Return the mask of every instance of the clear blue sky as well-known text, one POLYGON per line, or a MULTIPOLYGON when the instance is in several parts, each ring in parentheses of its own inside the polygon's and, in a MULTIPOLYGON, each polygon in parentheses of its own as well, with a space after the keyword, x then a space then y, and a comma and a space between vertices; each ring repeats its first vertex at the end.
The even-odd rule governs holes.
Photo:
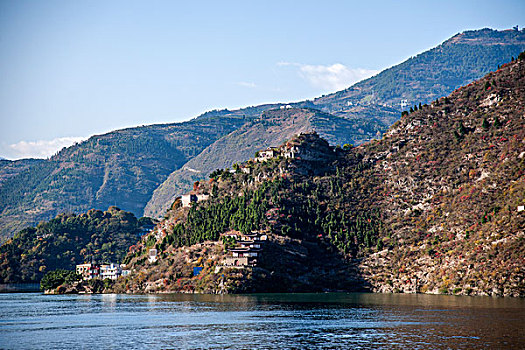
POLYGON ((516 25, 525 26, 525 1, 358 1, 130 1, 4 1, 0 1, 0 156, 11 159, 30 156, 42 156, 73 140, 123 127, 187 120, 207 110, 218 108, 235 108, 267 102, 283 102, 310 98, 345 87, 362 78, 393 65, 434 46, 461 31, 486 27, 504 29, 516 25))

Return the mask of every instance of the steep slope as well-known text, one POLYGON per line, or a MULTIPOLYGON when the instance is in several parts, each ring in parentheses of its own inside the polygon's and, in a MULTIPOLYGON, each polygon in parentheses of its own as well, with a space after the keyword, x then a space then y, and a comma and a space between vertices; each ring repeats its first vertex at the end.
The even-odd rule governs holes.
POLYGON ((457 90, 447 98, 440 99, 429 106, 404 118, 390 129, 382 141, 367 147, 365 159, 375 163, 370 175, 383 179, 381 195, 376 198, 386 224, 391 227, 392 236, 383 238, 385 244, 393 248, 368 257, 363 263, 365 273, 376 290, 429 291, 447 293, 502 295, 525 295, 525 271, 523 261, 525 254, 525 215, 516 208, 525 203, 525 54, 521 53, 522 60, 508 64, 479 81, 457 90))
POLYGON ((324 96, 312 101, 313 107, 334 114, 347 117, 358 117, 363 113, 368 114, 371 107, 378 109, 372 115, 381 120, 387 127, 397 120, 399 114, 392 114, 380 108, 391 108, 398 111, 407 110, 412 106, 421 103, 427 103, 439 97, 447 95, 457 88, 480 78, 525 50, 525 30, 509 30, 499 31, 486 28, 481 30, 465 31, 454 36, 435 48, 424 52, 384 71, 373 77, 358 83, 345 90, 324 96), (404 108, 401 104, 402 100, 407 104, 404 108))
POLYGON ((310 131, 316 131, 332 144, 352 144, 359 140, 365 140, 373 135, 378 136, 380 128, 377 124, 369 123, 365 120, 349 120, 337 117, 313 109, 290 109, 270 110, 262 114, 261 118, 247 124, 210 145, 200 154, 188 162, 180 169, 171 174, 165 182, 155 190, 145 209, 145 215, 152 217, 162 217, 175 198, 186 192, 195 181, 207 179, 209 174, 216 169, 229 167, 235 163, 245 161, 253 157, 256 151, 269 146, 276 146, 300 133, 310 131))
MULTIPOLYGON (((449 93, 459 86, 465 85, 494 69, 525 49, 525 30, 519 31, 514 30, 502 31, 485 29, 459 33, 439 46, 380 73, 345 90, 309 101, 294 103, 287 105, 298 108, 312 108, 353 121, 355 126, 345 139, 334 140, 327 138, 330 142, 359 144, 378 137, 398 119, 401 111, 415 104, 425 103, 449 93), (400 101, 405 101, 406 107, 400 106, 400 101)), ((255 140, 261 140, 243 152, 243 146, 239 146, 233 141, 242 142, 243 133, 226 136, 226 139, 209 148, 201 155, 169 176, 165 183, 156 190, 146 207, 145 215, 161 218, 165 210, 176 196, 190 189, 193 182, 202 179, 216 168, 228 167, 233 163, 243 161, 249 158, 255 150, 277 144, 290 137, 290 132, 279 138, 276 134, 261 136, 267 128, 261 124, 256 133, 247 133, 245 143, 250 144, 255 140)), ((222 111, 224 113, 236 113, 241 116, 245 112, 253 117, 267 109, 285 106, 278 104, 253 107, 232 112, 222 111)), ((332 127, 319 125, 308 130, 317 130, 325 138, 332 127)), ((263 114, 261 121, 266 120, 263 114)), ((297 127, 298 132, 304 130, 297 127)))
POLYGON ((210 195, 187 208, 177 199, 168 213, 168 217, 127 256, 134 273, 117 286, 119 290, 232 292, 255 291, 303 291, 367 289, 378 292, 437 293, 502 296, 525 296, 525 212, 517 208, 525 204, 525 52, 518 61, 506 64, 497 71, 405 116, 388 131, 384 138, 353 148, 334 149, 314 134, 303 134, 282 145, 277 156, 244 163, 234 174, 227 171, 214 172, 213 179, 194 187, 194 195, 210 195), (255 263, 230 264, 237 254, 256 254, 255 263), (268 236, 263 243, 233 238, 253 234, 268 236), (156 248, 158 261, 150 263, 146 260, 149 248, 156 248), (239 244, 261 244, 262 248, 232 248, 239 244), (197 275, 192 273, 193 266, 203 270, 197 275))
POLYGON ((28 225, 34 225, 42 220, 47 220, 62 212, 82 212, 93 208, 102 209, 117 204, 124 210, 130 211, 142 217, 143 209, 155 188, 165 180, 167 176, 220 137, 234 130, 245 122, 243 118, 231 117, 214 117, 175 124, 157 125, 125 129, 92 137, 88 140, 65 149, 49 159, 40 161, 34 166, 28 167, 3 181, 0 188, 0 231, 2 240, 28 225))

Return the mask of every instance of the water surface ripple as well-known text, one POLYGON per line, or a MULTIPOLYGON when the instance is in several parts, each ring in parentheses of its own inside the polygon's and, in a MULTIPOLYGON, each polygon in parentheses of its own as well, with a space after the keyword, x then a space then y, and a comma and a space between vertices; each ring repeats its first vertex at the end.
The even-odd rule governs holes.
POLYGON ((37 293, 0 294, 0 349, 7 349, 499 349, 508 348, 525 349, 525 299, 415 295, 343 293, 325 294, 268 294, 215 296, 211 295, 72 295, 48 296, 37 293))

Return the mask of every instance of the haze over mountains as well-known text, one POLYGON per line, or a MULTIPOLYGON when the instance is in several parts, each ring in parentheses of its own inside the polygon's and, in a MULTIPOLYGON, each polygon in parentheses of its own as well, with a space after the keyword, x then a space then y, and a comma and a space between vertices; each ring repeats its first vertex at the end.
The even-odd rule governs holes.
POLYGON ((161 217, 170 200, 188 190, 195 179, 204 178, 213 170, 249 158, 258 149, 279 143, 296 131, 315 130, 331 142, 359 144, 379 136, 400 117, 401 102, 406 109, 415 104, 428 102, 476 79, 505 62, 525 49, 525 30, 497 31, 485 29, 458 34, 437 47, 421 54, 345 90, 309 101, 294 103, 289 106, 300 110, 286 111, 287 104, 272 104, 246 108, 234 111, 225 110, 206 113, 188 122, 131 128, 92 137, 88 140, 68 148, 47 160, 0 162, 0 238, 5 239, 24 227, 51 218, 63 211, 81 212, 92 208, 103 209, 115 205, 138 216, 147 215, 161 217))

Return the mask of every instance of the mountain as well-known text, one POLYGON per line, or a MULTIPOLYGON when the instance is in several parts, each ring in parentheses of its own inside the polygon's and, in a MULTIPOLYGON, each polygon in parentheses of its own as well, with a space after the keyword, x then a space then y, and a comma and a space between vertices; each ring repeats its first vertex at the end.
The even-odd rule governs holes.
POLYGON ((372 115, 380 119, 386 126, 390 126, 397 118, 398 114, 392 116, 386 111, 382 113, 380 108, 391 108, 397 111, 408 110, 411 106, 421 103, 427 103, 440 97, 448 95, 455 89, 465 85, 485 75, 524 50, 525 40, 525 30, 518 31, 514 29, 501 31, 486 28, 479 30, 467 31, 457 34, 440 45, 430 50, 424 52, 384 71, 373 77, 360 82, 344 90, 315 99, 312 107, 322 110, 326 112, 347 117, 358 117, 366 106, 375 106, 378 110, 372 115), (401 105, 402 100, 406 102, 406 106, 401 105))
POLYGON ((241 126, 244 122, 242 118, 229 117, 213 118, 206 117, 182 123, 145 126, 120 130, 101 135, 94 136, 83 142, 64 149, 54 156, 46 160, 34 161, 35 165, 30 167, 27 161, 18 161, 2 168, 1 173, 13 168, 13 164, 27 164, 18 166, 16 175, 10 176, 0 183, 0 230, 4 239, 25 227, 53 217, 62 212, 84 212, 92 208, 102 209, 117 204, 124 210, 130 211, 142 217, 143 209, 154 189, 164 181, 170 173, 181 166, 217 139, 241 126))
POLYGON ((403 116, 382 138, 356 147, 332 147, 315 133, 304 133, 284 143, 277 149, 234 167, 234 173, 224 170, 215 171, 209 181, 195 184, 192 193, 196 203, 188 204, 178 199, 173 203, 165 219, 128 254, 127 261, 134 272, 128 279, 119 281, 115 287, 117 291, 258 292, 280 291, 365 290, 381 292, 431 293, 504 296, 525 296, 523 259, 525 252, 525 206, 525 52, 519 59, 450 94, 403 116), (147 260, 152 248, 156 248, 155 260, 147 260))
MULTIPOLYGON (((116 205, 139 216, 146 214, 161 217, 168 201, 188 190, 195 179, 205 179, 211 169, 229 166, 226 162, 241 162, 247 160, 255 149, 278 144, 290 136, 288 128, 281 133, 276 126, 270 135, 264 134, 275 115, 266 111, 290 107, 297 110, 314 109, 332 115, 327 123, 309 126, 310 130, 316 130, 325 137, 338 131, 334 119, 346 128, 352 127, 343 118, 353 123, 353 130, 343 139, 340 134, 330 142, 359 144, 376 138, 398 119, 401 110, 399 102, 406 99, 408 104, 424 103, 451 92, 454 88, 480 77, 525 49, 525 31, 499 31, 484 29, 458 34, 433 50, 425 52, 345 90, 309 101, 287 104, 277 103, 244 108, 239 110, 214 110, 185 123, 146 126, 115 131, 107 134, 94 136, 86 141, 63 150, 49 159, 36 162, 26 167, 18 163, 9 170, 0 164, 0 189, 0 240, 4 240, 28 225, 34 225, 43 220, 48 220, 62 212, 84 212, 92 208, 104 209, 111 205, 116 205), (253 146, 251 140, 241 140, 242 136, 253 138, 253 146), (243 145, 238 150, 237 142, 243 145), (237 132, 241 128, 247 133, 237 132), (199 159, 192 161, 199 154, 199 159)), ((304 129, 294 126, 299 132, 304 129)))
POLYGON ((19 232, 0 247, 0 283, 12 283, 39 282, 46 272, 61 269, 75 270, 75 265, 95 260, 100 263, 119 263, 126 254, 129 247, 138 241, 141 226, 139 222, 132 213, 123 211, 115 207, 111 207, 107 211, 91 210, 86 213, 78 215, 72 214, 61 214, 47 222, 42 222, 35 227, 29 227, 19 232))
MULTIPOLYGON (((345 138, 327 139, 334 144, 354 143, 359 144, 378 137, 398 119, 401 111, 419 103, 427 103, 479 78, 525 50, 525 30, 513 30, 499 31, 488 29, 459 33, 437 47, 411 58, 400 64, 388 69, 345 90, 308 101, 288 104, 287 107, 316 109, 326 113, 353 121, 356 127, 345 138), (405 101, 406 107, 400 107, 400 101, 405 101)), ((245 142, 254 145, 243 152, 237 148, 236 139, 240 140, 243 136, 238 134, 224 136, 225 140, 219 140, 185 166, 171 174, 166 180, 153 194, 145 209, 145 215, 160 218, 174 198, 188 190, 194 181, 203 179, 216 168, 229 167, 232 163, 248 160, 256 149, 279 144, 291 135, 285 131, 280 135, 278 127, 270 134, 262 135, 266 128, 262 124, 256 136, 248 132, 249 138, 245 142), (258 143, 251 140, 261 140, 258 143)), ((331 125, 308 126, 324 136, 331 129, 331 125)), ((259 111, 277 107, 274 105, 260 106, 259 111)), ((266 115, 262 114, 260 121, 264 121, 266 115)))
POLYGON ((12 161, 6 159, 0 158, 0 185, 6 180, 11 177, 15 176, 33 166, 37 166, 45 161, 42 159, 24 159, 12 161))
POLYGON ((363 158, 374 164, 368 177, 375 177, 382 188, 375 200, 381 209, 385 225, 391 228, 391 237, 382 237, 383 245, 392 245, 392 249, 367 256, 362 265, 363 273, 375 291, 429 291, 442 293, 525 296, 525 273, 522 262, 525 252, 524 228, 525 216, 517 207, 525 205, 525 114, 525 54, 521 53, 521 60, 509 64, 477 81, 455 91, 449 97, 439 99, 429 106, 409 115, 393 126, 381 141, 367 147, 363 158))

